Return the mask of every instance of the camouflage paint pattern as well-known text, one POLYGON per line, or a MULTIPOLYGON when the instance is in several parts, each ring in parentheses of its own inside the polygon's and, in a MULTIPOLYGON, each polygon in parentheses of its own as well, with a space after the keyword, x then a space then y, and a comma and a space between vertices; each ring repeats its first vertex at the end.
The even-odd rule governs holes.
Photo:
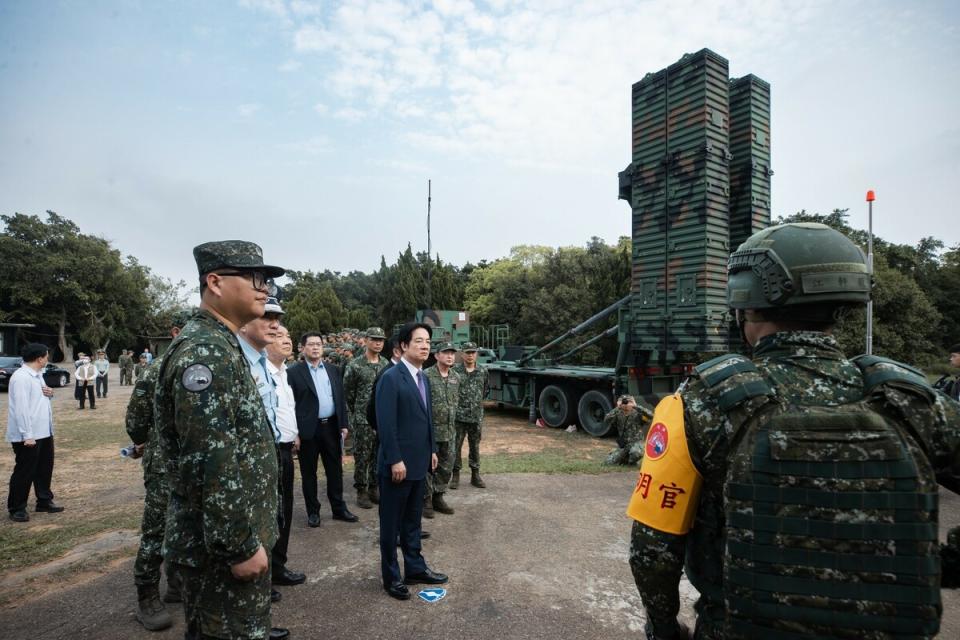
MULTIPOLYGON (((694 463, 705 479, 694 526, 687 536, 672 535, 635 523, 632 530, 630 564, 654 633, 666 637, 674 632, 679 604, 678 584, 682 568, 701 595, 698 605, 697 638, 723 637, 725 611, 723 585, 723 540, 727 529, 724 512, 724 485, 728 469, 728 446, 734 424, 716 403, 726 384, 742 384, 730 378, 709 391, 700 379, 694 379, 683 392, 687 442, 694 463)), ((815 332, 786 332, 764 337, 755 348, 753 362, 783 400, 798 405, 833 405, 859 401, 864 395, 863 376, 856 365, 844 357, 833 337, 815 332)), ((918 460, 926 460, 921 447, 930 453, 927 481, 932 482, 934 473, 958 486, 960 479, 960 406, 939 395, 925 400, 912 391, 899 390, 891 385, 883 389, 884 398, 878 404, 890 419, 907 423, 918 441, 907 440, 918 460)), ((824 630, 812 624, 784 623, 783 629, 801 634, 816 635, 824 630)), ((741 403, 736 410, 749 415, 768 402, 763 396, 741 403)), ((892 637, 884 632, 859 629, 854 637, 880 640, 892 637)), ((882 541, 867 541, 863 544, 882 546, 882 541)), ((920 554, 933 553, 933 549, 920 549, 920 554)))
POLYGON ((455 424, 460 392, 460 376, 452 367, 444 378, 436 365, 426 370, 426 377, 430 385, 431 399, 431 408, 433 420, 435 439, 437 446, 438 465, 434 475, 427 475, 427 495, 444 493, 447 489, 454 465, 455 459, 454 446, 456 434, 455 424))
POLYGON ((377 434, 368 423, 366 412, 376 376, 386 365, 389 361, 381 357, 377 363, 370 363, 364 354, 351 361, 346 368, 343 379, 344 391, 353 438, 353 455, 355 460, 354 485, 358 490, 377 486, 376 471, 377 434))
POLYGON ((242 583, 232 578, 229 566, 251 558, 261 547, 269 554, 277 539, 278 473, 276 450, 268 418, 236 336, 208 312, 199 311, 170 346, 159 375, 155 397, 155 427, 159 429, 170 492, 163 558, 182 575, 187 623, 211 636, 263 638, 270 628, 270 588, 269 571, 263 580, 242 583))

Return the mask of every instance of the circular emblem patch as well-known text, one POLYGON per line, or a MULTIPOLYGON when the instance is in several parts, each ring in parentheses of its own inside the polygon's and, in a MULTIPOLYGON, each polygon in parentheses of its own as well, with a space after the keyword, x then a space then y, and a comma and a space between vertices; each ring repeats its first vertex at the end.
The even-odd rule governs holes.
POLYGON ((645 455, 652 460, 658 459, 664 455, 668 446, 668 428, 662 423, 659 422, 651 426, 646 439, 645 455))
POLYGON ((183 372, 181 381, 184 388, 192 392, 199 392, 208 388, 212 382, 212 372, 206 365, 198 363, 187 367, 183 372))

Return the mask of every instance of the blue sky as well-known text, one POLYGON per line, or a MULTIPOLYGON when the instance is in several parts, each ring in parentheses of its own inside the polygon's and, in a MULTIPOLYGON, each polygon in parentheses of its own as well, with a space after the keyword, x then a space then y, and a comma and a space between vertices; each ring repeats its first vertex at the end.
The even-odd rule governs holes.
POLYGON ((851 208, 853 225, 866 227, 865 190, 876 189, 875 232, 891 241, 912 243, 930 234, 956 246, 960 241, 955 189, 960 173, 960 128, 956 116, 960 95, 960 3, 945 1, 894 2, 741 0, 726 2, 603 0, 582 3, 444 0, 435 2, 256 0, 194 2, 1 0, 0 22, 0 213, 58 211, 171 279, 193 279, 192 246, 211 239, 240 238, 259 241, 268 261, 295 269, 374 270, 385 253, 389 262, 408 244, 425 249, 426 184, 433 179, 433 246, 443 259, 459 264, 504 256, 514 244, 581 245, 593 234, 612 242, 629 232, 629 207, 616 199, 618 174, 630 158, 630 85, 688 53, 707 46, 729 59, 732 77, 753 72, 773 85, 773 214, 851 208))

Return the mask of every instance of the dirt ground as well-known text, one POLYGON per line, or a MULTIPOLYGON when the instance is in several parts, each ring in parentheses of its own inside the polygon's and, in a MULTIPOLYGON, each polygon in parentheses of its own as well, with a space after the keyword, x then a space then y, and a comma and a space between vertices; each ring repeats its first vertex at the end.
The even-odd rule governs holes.
MULTIPOLYGON (((448 495, 458 513, 424 523, 434 536, 423 544, 430 567, 451 575, 446 598, 437 603, 393 601, 379 587, 376 512, 357 509, 359 524, 330 521, 326 512, 320 529, 307 528, 297 485, 289 567, 306 572, 306 585, 281 589, 285 597, 274 609, 274 623, 290 628, 295 638, 409 638, 454 637, 476 640, 494 638, 641 638, 644 616, 627 563, 630 522, 623 512, 635 479, 635 471, 589 475, 507 473, 486 475, 488 490, 464 486, 448 495)), ((163 633, 146 633, 134 619, 136 600, 132 580, 132 558, 137 546, 136 518, 143 496, 140 465, 119 458, 118 449, 127 443, 121 424, 130 387, 114 389, 95 412, 75 410, 71 390, 59 391, 55 400, 58 448, 53 490, 67 510, 61 514, 33 514, 29 525, 0 522, 0 538, 10 545, 22 538, 69 532, 71 542, 59 557, 38 564, 30 563, 0 572, 0 627, 3 638, 83 639, 180 638, 184 630, 179 605, 173 605, 175 627, 163 633), (89 536, 75 531, 77 523, 105 522, 103 530, 89 536), (109 522, 130 522, 131 526, 109 527, 109 522)), ((485 453, 524 454, 564 445, 601 457, 613 442, 528 425, 523 412, 489 411, 482 446, 485 453)), ((940 638, 960 638, 960 593, 944 590, 944 622, 940 638)), ((941 505, 942 529, 960 524, 960 497, 944 492, 941 505)), ((696 591, 684 580, 682 618, 691 622, 696 591)), ((6 478, 12 468, 12 455, 0 456, 0 478, 6 478)), ((6 415, 6 394, 0 394, 0 415, 6 415)), ((353 491, 348 480, 346 498, 353 509, 353 491)), ((0 559, 8 563, 9 549, 0 548, 0 559)))

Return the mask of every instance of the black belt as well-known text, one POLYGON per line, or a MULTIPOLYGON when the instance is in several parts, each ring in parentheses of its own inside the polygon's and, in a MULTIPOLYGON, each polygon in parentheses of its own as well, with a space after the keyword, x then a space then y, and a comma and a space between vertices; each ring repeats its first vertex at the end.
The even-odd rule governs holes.
POLYGON ((294 446, 295 442, 277 442, 276 445, 278 449, 291 450, 294 446))
POLYGON ((330 423, 334 421, 336 414, 333 415, 327 418, 318 418, 318 423, 322 425, 325 425, 330 423))

